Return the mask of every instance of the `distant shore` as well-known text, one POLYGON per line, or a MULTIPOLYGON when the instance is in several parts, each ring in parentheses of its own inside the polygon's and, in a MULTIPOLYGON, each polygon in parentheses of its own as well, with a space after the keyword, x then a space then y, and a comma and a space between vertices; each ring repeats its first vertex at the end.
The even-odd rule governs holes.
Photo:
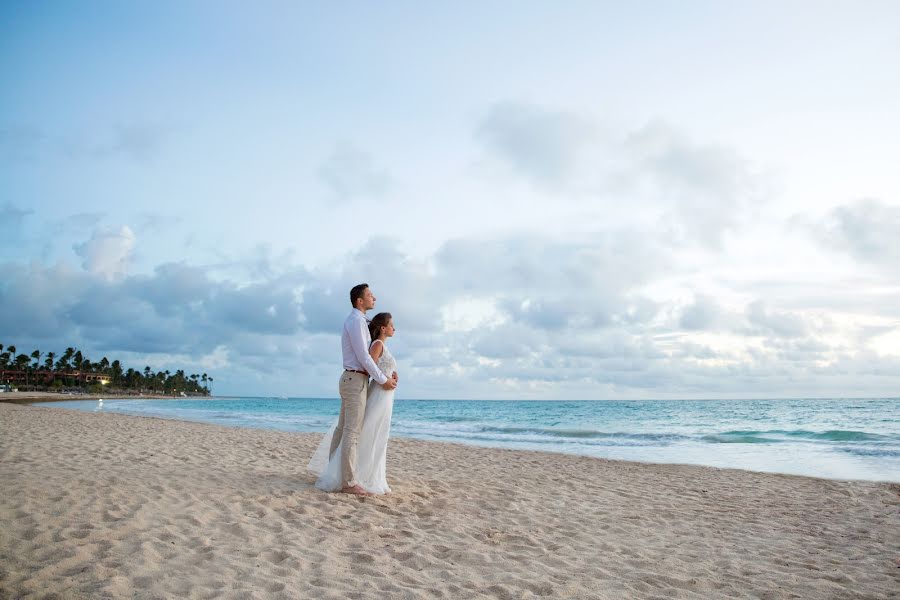
MULTIPOLYGON (((16 404, 28 404, 44 402, 71 401, 125 399, 187 399, 195 396, 187 396, 189 397, 154 394, 126 394, 122 393, 100 394, 85 394, 50 392, 1 392, 0 397, 0 402, 16 404)), ((196 397, 209 398, 209 396, 197 396, 196 397)))

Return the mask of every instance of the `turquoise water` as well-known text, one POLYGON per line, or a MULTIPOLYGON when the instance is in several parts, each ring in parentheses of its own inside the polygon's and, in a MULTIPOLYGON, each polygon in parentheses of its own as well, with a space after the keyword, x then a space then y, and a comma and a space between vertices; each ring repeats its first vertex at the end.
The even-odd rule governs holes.
MULTIPOLYGON (((497 447, 539 450, 645 462, 694 464, 842 479, 858 479, 900 482, 900 398, 880 399, 829 399, 625 401, 453 401, 397 400, 393 411, 392 435, 406 437, 497 447)), ((68 401, 38 405, 206 422, 232 426, 307 432, 324 432, 337 416, 340 401, 333 399, 226 398, 222 399, 68 401)))

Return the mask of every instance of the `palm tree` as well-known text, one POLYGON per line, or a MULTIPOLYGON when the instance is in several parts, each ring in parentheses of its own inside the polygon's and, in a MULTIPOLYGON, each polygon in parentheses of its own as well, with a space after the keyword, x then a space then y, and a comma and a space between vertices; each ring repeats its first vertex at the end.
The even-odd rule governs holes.
POLYGON ((40 358, 42 354, 39 349, 32 352, 31 357, 34 361, 31 367, 32 372, 37 376, 37 371, 40 365, 40 358))
POLYGON ((17 371, 23 371, 25 374, 25 381, 26 387, 28 384, 28 372, 27 368, 30 361, 31 360, 29 356, 23 353, 18 355, 15 360, 16 368, 17 371))
POLYGON ((67 374, 70 368, 69 363, 75 353, 75 348, 66 348, 66 350, 63 354, 56 363, 56 371, 62 371, 67 374))
MULTIPOLYGON (((8 365, 9 365, 9 361, 11 357, 9 352, 0 353, 0 371, 5 370, 8 365)), ((8 378, 0 382, 6 384, 10 382, 8 378)))
POLYGON ((70 373, 71 367, 69 363, 75 352, 74 347, 68 347, 56 363, 56 371, 63 373, 63 381, 67 380, 66 374, 70 373))
POLYGON ((114 360, 111 365, 111 369, 112 381, 113 385, 118 385, 120 384, 123 371, 121 364, 119 360, 114 360))
POLYGON ((44 365, 44 369, 50 373, 47 378, 47 383, 52 383, 55 378, 53 371, 54 361, 56 354, 51 351, 46 353, 45 358, 44 365))
POLYGON ((17 350, 15 345, 9 345, 7 348, 8 360, 9 366, 14 370, 18 370, 16 363, 17 360, 16 353, 17 350))

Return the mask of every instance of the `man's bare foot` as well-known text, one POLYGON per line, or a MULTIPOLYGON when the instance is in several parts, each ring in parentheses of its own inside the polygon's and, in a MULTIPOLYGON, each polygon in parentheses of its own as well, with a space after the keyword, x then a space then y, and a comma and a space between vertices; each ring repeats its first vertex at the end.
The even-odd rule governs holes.
POLYGON ((341 489, 341 493, 356 495, 361 496, 372 496, 372 494, 368 492, 358 485, 354 485, 356 486, 345 487, 341 489))

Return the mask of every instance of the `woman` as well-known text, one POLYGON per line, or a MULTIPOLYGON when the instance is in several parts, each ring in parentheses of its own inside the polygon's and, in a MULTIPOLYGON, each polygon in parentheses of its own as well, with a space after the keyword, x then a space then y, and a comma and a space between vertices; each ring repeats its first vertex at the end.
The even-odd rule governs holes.
MULTIPOLYGON (((361 487, 371 494, 385 494, 391 492, 386 480, 386 452, 392 412, 394 390, 386 390, 380 385, 370 385, 367 398, 362 428, 358 441, 357 478, 361 487)), ((329 461, 328 453, 337 422, 324 437, 309 463, 308 470, 319 476, 315 487, 328 491, 339 491, 341 487, 341 444, 335 451, 329 461)), ((378 313, 368 325, 372 340, 369 352, 378 367, 390 378, 396 370, 396 362, 386 346, 386 340, 395 334, 391 313, 378 313)))

